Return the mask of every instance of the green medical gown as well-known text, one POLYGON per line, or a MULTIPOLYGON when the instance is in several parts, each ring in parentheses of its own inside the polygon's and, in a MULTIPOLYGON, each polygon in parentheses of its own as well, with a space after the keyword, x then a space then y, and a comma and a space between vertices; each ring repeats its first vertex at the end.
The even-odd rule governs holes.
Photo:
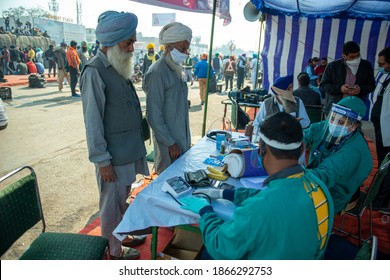
POLYGON ((313 166, 310 167, 314 175, 321 179, 329 189, 329 191, 333 199, 335 214, 343 210, 350 200, 352 196, 368 176, 372 169, 373 165, 372 157, 367 143, 360 131, 357 131, 352 137, 345 141, 337 151, 322 149, 320 158, 314 155, 315 151, 322 141, 323 128, 326 124, 326 120, 318 123, 314 123, 308 128, 304 130, 304 141, 307 146, 311 146, 310 153, 309 163, 313 161, 313 166))
POLYGON ((202 232, 204 243, 210 255, 215 259, 231 259, 236 260, 245 259, 256 260, 265 259, 269 260, 278 259, 288 260, 293 259, 317 259, 321 257, 317 235, 317 219, 313 203, 303 186, 302 178, 283 178, 270 181, 267 189, 262 191, 251 189, 240 188, 235 192, 234 199, 235 209, 232 220, 225 222, 213 212, 206 213, 200 218, 199 226, 202 232))

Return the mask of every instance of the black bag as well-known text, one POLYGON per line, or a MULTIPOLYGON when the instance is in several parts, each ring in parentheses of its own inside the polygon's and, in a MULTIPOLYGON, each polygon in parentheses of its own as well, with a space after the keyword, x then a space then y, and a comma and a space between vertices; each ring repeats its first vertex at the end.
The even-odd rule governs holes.
POLYGON ((29 74, 29 87, 34 88, 41 88, 45 87, 46 80, 45 79, 44 75, 31 74, 30 76, 29 74))
POLYGON ((3 100, 11 100, 12 102, 12 89, 9 87, 0 87, 0 98, 3 100))
POLYGON ((242 109, 241 110, 240 106, 237 106, 237 111, 238 109, 237 116, 237 128, 240 129, 244 129, 246 125, 250 122, 250 118, 248 114, 242 109))
POLYGON ((237 100, 237 102, 253 104, 258 104, 266 99, 271 96, 268 92, 267 90, 261 89, 251 90, 249 86, 248 86, 238 91, 233 91, 229 92, 229 98, 233 98, 233 99, 237 100))
POLYGON ((185 172, 184 175, 186 181, 193 187, 203 187, 210 186, 210 181, 207 174, 205 170, 196 170, 198 171, 190 172, 185 172))

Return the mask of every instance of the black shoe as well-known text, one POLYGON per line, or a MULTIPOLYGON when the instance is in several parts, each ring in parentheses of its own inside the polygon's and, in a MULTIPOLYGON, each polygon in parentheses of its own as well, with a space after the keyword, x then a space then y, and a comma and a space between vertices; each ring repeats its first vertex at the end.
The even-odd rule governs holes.
POLYGON ((126 238, 122 241, 122 246, 128 247, 137 246, 144 244, 146 240, 146 235, 142 235, 140 236, 136 235, 132 235, 126 238))
POLYGON ((81 95, 76 93, 71 95, 73 96, 71 97, 76 98, 80 98, 81 96, 81 95))

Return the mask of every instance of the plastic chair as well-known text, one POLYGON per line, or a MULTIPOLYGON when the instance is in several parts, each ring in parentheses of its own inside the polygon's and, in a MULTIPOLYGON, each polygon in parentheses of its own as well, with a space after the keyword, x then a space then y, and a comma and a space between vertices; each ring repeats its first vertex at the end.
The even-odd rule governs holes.
POLYGON ((363 243, 359 251, 355 257, 355 260, 376 260, 377 258, 377 237, 374 235, 372 235, 363 243))
POLYGON ((360 247, 354 244, 350 241, 336 234, 331 234, 324 256, 324 260, 377 260, 377 237, 374 235, 370 236, 360 247))
POLYGON ((8 179, 15 179, 13 182, 0 189, 0 255, 2 255, 24 234, 40 222, 42 223, 42 233, 32 242, 27 250, 22 255, 19 259, 32 260, 101 260, 106 252, 109 258, 108 247, 108 241, 105 237, 67 233, 45 232, 46 225, 43 213, 36 174, 30 166, 23 166, 0 178, 0 183, 8 179), (25 172, 20 172, 23 170, 28 170, 30 174, 20 178, 25 172))
POLYGON ((305 105, 305 108, 308 115, 311 123, 319 122, 321 121, 323 116, 322 113, 322 106, 316 105, 305 105))
POLYGON ((231 108, 231 121, 233 128, 234 126, 234 131, 236 131, 237 132, 239 128, 238 125, 238 106, 237 101, 232 98, 231 99, 232 103, 231 108))
POLYGON ((345 234, 350 234, 342 230, 344 219, 344 215, 349 215, 357 218, 358 222, 358 236, 350 235, 353 237, 358 239, 360 244, 362 240, 361 227, 361 218, 366 208, 369 207, 370 214, 369 219, 370 236, 374 235, 373 234, 372 225, 372 202, 376 196, 378 192, 380 186, 382 182, 388 171, 390 163, 390 152, 385 157, 379 168, 376 173, 371 183, 369 188, 365 191, 361 191, 360 195, 355 207, 351 209, 344 212, 343 217, 340 228, 334 228, 334 230, 341 232, 345 234))

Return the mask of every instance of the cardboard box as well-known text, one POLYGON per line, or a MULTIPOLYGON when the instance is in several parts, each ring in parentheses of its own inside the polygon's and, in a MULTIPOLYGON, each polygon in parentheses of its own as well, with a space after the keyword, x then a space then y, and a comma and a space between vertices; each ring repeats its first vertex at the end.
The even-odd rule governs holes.
POLYGON ((203 244, 202 237, 200 232, 195 232, 183 228, 177 227, 175 229, 174 235, 162 252, 157 254, 158 255, 157 260, 195 260, 200 258, 203 248, 203 244))

